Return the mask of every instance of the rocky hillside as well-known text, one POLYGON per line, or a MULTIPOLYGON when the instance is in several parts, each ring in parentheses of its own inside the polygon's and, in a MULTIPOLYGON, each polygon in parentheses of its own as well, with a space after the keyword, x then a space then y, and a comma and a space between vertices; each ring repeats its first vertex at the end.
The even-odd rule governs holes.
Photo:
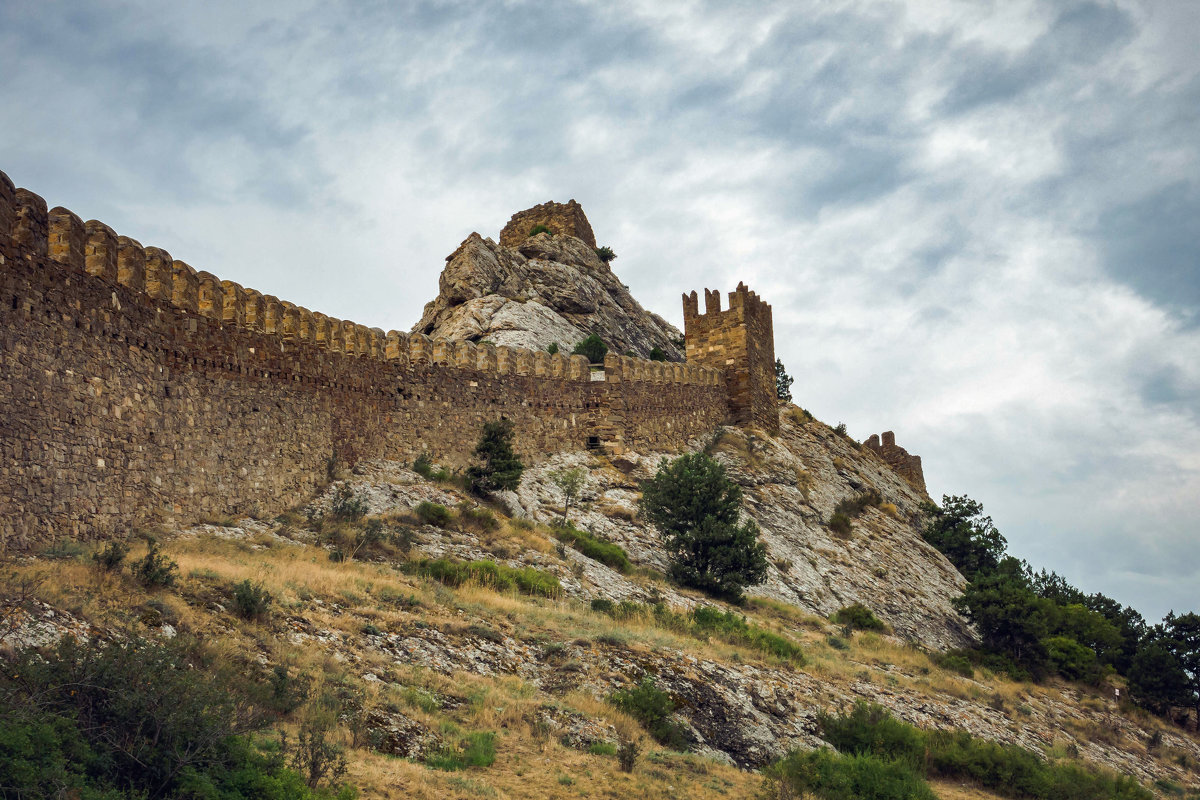
MULTIPOLYGON (((167 589, 142 589, 130 574, 99 573, 86 553, 63 548, 11 564, 0 645, 47 644, 62 635, 179 637, 211 643, 213 655, 248 673, 306 675, 345 696, 340 737, 351 759, 346 778, 368 797, 437 797, 752 796, 762 780, 750 772, 791 749, 820 746, 816 716, 866 699, 921 727, 964 730, 984 739, 1019 745, 1051 758, 1108 767, 1146 783, 1194 784, 1200 743, 1182 731, 1112 702, 1111 689, 1014 683, 983 671, 967 677, 941 667, 934 650, 962 641, 967 632, 947 603, 962 579, 918 538, 914 524, 918 495, 869 452, 795 408, 775 440, 729 429, 695 445, 710 450, 746 490, 746 510, 759 521, 773 561, 770 578, 735 615, 799 648, 802 654, 772 651, 689 624, 688 609, 715 602, 665 581, 656 534, 637 517, 637 481, 652 471, 657 453, 614 458, 595 453, 566 454, 525 473, 519 489, 489 508, 463 491, 452 474, 427 478, 395 462, 360 463, 303 507, 274 519, 227 519, 160 535, 164 554, 179 564, 179 581, 167 589), (624 546, 634 567, 620 572, 557 540, 547 522, 561 513, 561 499, 547 474, 569 464, 587 467, 588 482, 575 523, 624 546), (654 744, 630 717, 605 699, 646 679, 670 695, 684 753, 654 744), (471 562, 528 571, 539 583, 525 590, 457 580, 427 565, 471 562), (461 773, 438 770, 438 758, 478 732, 494 737, 496 762, 461 773), (896 632, 854 633, 828 621, 828 613, 856 600, 874 609, 896 632), (837 502, 873 488, 883 497, 857 517, 849 534, 834 535, 822 523, 837 502), (270 609, 252 620, 236 616, 236 587, 249 578, 270 592, 270 609), (612 753, 619 739, 640 741, 642 755, 632 773, 621 772, 612 753), (337 505, 353 497, 367 516, 354 523, 335 522, 337 505), (383 537, 351 552, 346 545, 370 529, 383 537)), ((938 787, 939 797, 991 798, 956 787, 938 787)), ((279 724, 294 733, 302 708, 279 724)))
MULTIPOLYGON (((532 236, 515 236, 511 222, 503 239, 507 246, 473 233, 449 256, 439 280, 439 295, 426 305, 421 319, 411 330, 435 338, 462 339, 541 350, 555 342, 567 352, 590 333, 598 334, 614 352, 647 358, 654 347, 660 348, 669 360, 682 360, 681 332, 658 316, 643 309, 591 245, 578 236, 567 233, 542 232, 532 236)), ((534 221, 548 222, 550 230, 569 230, 590 238, 591 229, 578 206, 560 206, 571 227, 554 217, 552 203, 528 211, 543 210, 534 221)), ((513 217, 529 220, 527 211, 513 217)))

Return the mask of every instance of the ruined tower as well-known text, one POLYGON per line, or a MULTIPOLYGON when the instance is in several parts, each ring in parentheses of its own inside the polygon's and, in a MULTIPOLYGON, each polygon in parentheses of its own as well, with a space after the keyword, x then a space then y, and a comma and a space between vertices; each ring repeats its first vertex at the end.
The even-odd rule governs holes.
POLYGON ((724 371, 732 423, 739 425, 754 425, 774 434, 779 430, 772 314, 771 307, 740 282, 737 289, 729 294, 729 309, 722 311, 720 292, 704 289, 705 305, 704 314, 699 313, 697 292, 683 296, 687 363, 717 368, 724 371))

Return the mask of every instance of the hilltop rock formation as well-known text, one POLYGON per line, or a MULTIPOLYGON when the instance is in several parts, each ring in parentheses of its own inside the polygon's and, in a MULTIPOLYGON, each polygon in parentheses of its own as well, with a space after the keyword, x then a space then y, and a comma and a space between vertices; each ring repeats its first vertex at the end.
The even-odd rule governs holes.
POLYGON ((461 339, 542 350, 555 341, 566 352, 592 332, 600 336, 615 353, 630 353, 645 358, 657 346, 670 360, 683 361, 684 355, 675 342, 682 341, 682 333, 660 317, 643 309, 597 253, 591 227, 577 202, 565 204, 546 203, 516 214, 502 232, 500 244, 473 232, 450 257, 439 279, 439 296, 426 305, 421 319, 411 330, 435 338, 461 339), (526 236, 536 225, 544 225, 553 232, 526 236))

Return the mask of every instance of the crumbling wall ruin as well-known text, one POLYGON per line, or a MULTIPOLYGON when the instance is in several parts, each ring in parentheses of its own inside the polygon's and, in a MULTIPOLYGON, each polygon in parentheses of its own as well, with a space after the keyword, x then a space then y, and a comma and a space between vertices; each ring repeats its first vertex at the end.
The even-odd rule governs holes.
POLYGON ((894 432, 888 431, 882 434, 882 442, 879 435, 873 434, 863 443, 867 448, 874 452, 898 474, 923 493, 927 491, 920 457, 909 453, 903 448, 896 445, 894 432))

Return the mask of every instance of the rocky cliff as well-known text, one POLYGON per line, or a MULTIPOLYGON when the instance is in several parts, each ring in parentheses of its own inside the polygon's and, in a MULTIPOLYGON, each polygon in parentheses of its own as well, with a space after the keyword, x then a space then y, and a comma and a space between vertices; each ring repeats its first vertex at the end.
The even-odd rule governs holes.
POLYGON ((660 348, 669 360, 683 361, 681 332, 658 316, 643 309, 595 250, 591 229, 580 207, 573 203, 564 205, 546 204, 518 213, 505 229, 499 244, 474 232, 449 256, 439 280, 439 296, 426 305, 421 319, 411 330, 435 338, 462 339, 541 350, 555 342, 566 352, 592 332, 600 336, 615 353, 649 357, 652 348, 660 348), (540 224, 550 230, 532 236, 522 235, 540 224))

